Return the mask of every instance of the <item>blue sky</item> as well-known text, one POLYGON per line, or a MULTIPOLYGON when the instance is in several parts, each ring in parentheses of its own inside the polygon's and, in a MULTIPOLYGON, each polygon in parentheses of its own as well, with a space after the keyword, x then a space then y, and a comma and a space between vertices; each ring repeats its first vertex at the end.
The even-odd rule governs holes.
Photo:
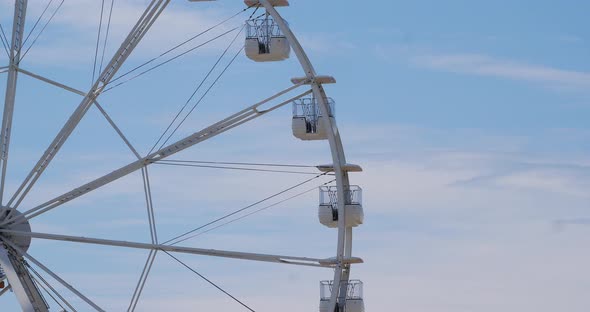
MULTIPOLYGON (((292 6, 281 10, 312 59, 318 73, 333 75, 339 83, 327 87, 328 94, 335 99, 338 123, 349 162, 361 164, 366 171, 351 178, 364 189, 365 223, 355 234, 354 254, 367 262, 356 267, 352 277, 365 281, 365 298, 368 311, 587 311, 590 275, 584 268, 590 259, 589 244, 590 128, 587 121, 590 114, 590 32, 587 20, 590 3, 583 1, 435 1, 377 1, 373 4, 326 1, 292 1, 292 6)), ((151 169, 158 228, 162 237, 169 237, 299 182, 306 177, 195 169, 159 168, 151 169)), ((100 102, 143 155, 147 151, 234 34, 102 95, 100 102)), ((191 246, 325 257, 333 255, 335 233, 316 222, 317 192, 304 196, 186 243, 191 246)), ((34 220, 33 231, 144 241, 149 239, 140 175, 134 174, 34 220)), ((35 240, 30 252, 110 311, 124 310, 148 253, 35 240)), ((260 311, 273 311, 288 304, 292 311, 317 310, 319 280, 331 278, 331 271, 182 256, 183 259, 260 311)), ((68 1, 27 56, 21 67, 86 91, 90 83, 100 1, 68 1)), ((290 133, 290 108, 285 108, 174 157, 184 159, 320 164, 330 162, 326 143, 297 141, 290 133)), ((134 160, 132 156, 95 108, 90 111, 22 207, 31 207, 134 160)), ((13 191, 81 99, 21 75, 10 161, 8 192, 13 191)), ((256 64, 240 56, 174 138, 178 139, 290 85, 289 78, 303 75, 294 58, 282 63, 256 64)), ((227 311, 241 309, 163 254, 159 254, 139 311, 210 309, 227 311)), ((242 8, 241 1, 192 4, 174 1, 120 72, 126 71, 242 8)), ((115 8, 107 58, 111 55, 148 0, 119 0, 115 8)), ((12 1, 1 0, 0 23, 9 30, 12 1)), ((30 0, 29 29, 46 1, 30 0)), ((3 295, 0 305, 15 309, 15 299, 3 295)), ((239 26, 247 16, 242 15, 223 29, 239 26)), ((0 91, 4 91, 6 75, 0 73, 0 91)), ((7 59, 0 53, 0 67, 7 59)))

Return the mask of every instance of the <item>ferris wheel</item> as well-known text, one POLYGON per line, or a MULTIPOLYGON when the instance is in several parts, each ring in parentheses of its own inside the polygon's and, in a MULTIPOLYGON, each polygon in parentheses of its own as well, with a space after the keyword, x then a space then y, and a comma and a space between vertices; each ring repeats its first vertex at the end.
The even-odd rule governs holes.
MULTIPOLYGON (((0 65, 0 73, 7 80, 0 140, 0 297, 13 295, 23 311, 106 311, 93 294, 81 291, 45 263, 43 254, 37 254, 32 243, 49 241, 90 246, 104 246, 149 252, 126 311, 135 311, 143 299, 142 294, 157 254, 163 255, 178 262, 180 270, 188 270, 237 303, 236 310, 255 310, 237 294, 232 294, 181 260, 178 255, 190 255, 282 266, 313 267, 326 270, 331 279, 320 281, 320 312, 363 312, 362 281, 350 279, 351 267, 364 261, 352 254, 352 230, 363 223, 362 188, 351 183, 349 175, 362 171, 360 166, 348 163, 335 119, 336 101, 327 95, 323 85, 336 83, 335 77, 317 74, 298 39, 278 11, 289 9, 288 0, 246 0, 240 11, 202 30, 152 58, 126 69, 130 57, 170 4, 170 0, 148 0, 142 13, 110 59, 105 54, 114 1, 102 1, 100 23, 94 58, 92 86, 86 91, 26 69, 22 61, 65 2, 50 0, 28 34, 25 27, 29 5, 27 0, 15 0, 11 34, 2 27, 0 35, 9 63, 0 65), (163 167, 202 168, 283 174, 308 174, 308 178, 252 204, 219 215, 211 214, 213 220, 195 228, 192 220, 187 220, 183 227, 190 229, 164 239, 158 232, 157 206, 153 198, 157 192, 151 169, 156 166, 163 167), (230 38, 228 45, 179 111, 148 150, 140 149, 112 117, 102 100, 104 94, 224 37, 230 38), (317 217, 319 224, 334 232, 335 241, 330 242, 331 249, 322 255, 265 253, 181 246, 187 240, 297 198, 311 191, 318 195, 317 217), (141 177, 144 204, 149 232, 149 242, 70 235, 36 230, 36 219, 50 215, 63 207, 132 174, 141 177), (33 205, 28 198, 46 171, 60 157, 60 152, 92 108, 97 109, 135 159, 96 178, 80 181, 76 187, 33 205), (307 144, 326 144, 331 158, 324 164, 307 165, 245 161, 241 159, 223 161, 224 157, 207 160, 177 159, 199 145, 255 124, 257 119, 272 118, 272 113, 288 106, 292 107, 290 131, 303 150, 307 144), (41 155, 14 188, 15 192, 8 192, 7 173, 19 163, 10 156, 14 114, 17 102, 17 83, 22 75, 78 97, 79 102, 41 155), (178 136, 187 119, 240 55, 250 63, 264 67, 264 71, 272 71, 277 63, 292 58, 292 53, 303 72, 290 72, 285 82, 288 86, 277 92, 257 92, 258 100, 251 104, 244 104, 230 114, 211 120, 201 129, 192 129, 185 135, 178 136), (196 40, 208 33, 212 38, 198 44, 196 40), (309 187, 310 182, 321 183, 302 192, 301 187, 309 187), (226 24, 239 21, 240 27, 231 28, 226 24), (70 302, 72 297, 78 298, 76 303, 70 302)), ((190 9, 199 10, 199 4, 195 3, 190 9)), ((62 261, 73 261, 69 256, 62 261)), ((198 2, 212 0, 188 0, 198 2)))

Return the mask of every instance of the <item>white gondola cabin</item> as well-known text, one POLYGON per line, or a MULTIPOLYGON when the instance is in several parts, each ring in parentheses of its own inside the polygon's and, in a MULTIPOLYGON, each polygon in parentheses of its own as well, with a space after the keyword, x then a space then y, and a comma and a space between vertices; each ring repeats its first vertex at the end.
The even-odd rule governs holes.
MULTIPOLYGON (((346 285, 346 298, 339 298, 339 306, 341 303, 341 301, 346 300, 346 312, 364 312, 365 310, 363 296, 363 283, 359 280, 351 280, 345 283, 347 284, 345 285, 343 281, 342 287, 346 285)), ((334 285, 333 281, 320 281, 320 312, 334 312, 330 310, 330 301, 334 285)))
POLYGON ((281 31, 277 23, 267 13, 266 16, 262 18, 249 19, 246 23, 247 32, 245 46, 245 52, 247 57, 257 62, 265 62, 280 61, 288 59, 290 55, 290 45, 286 37, 281 31))
MULTIPOLYGON (((302 98, 298 99, 293 102, 293 110, 292 129, 294 137, 304 140, 327 140, 327 136, 325 124, 322 115, 321 111, 316 99, 312 97, 313 98, 302 98)), ((334 101, 330 98, 326 98, 329 108, 329 116, 330 118, 334 117, 335 105, 334 101)))
MULTIPOLYGON (((322 186, 320 189, 320 200, 318 212, 318 216, 320 223, 330 228, 334 228, 338 227, 338 221, 339 217, 338 212, 338 199, 337 188, 334 186, 322 186)), ((358 186, 349 186, 345 191, 345 222, 347 227, 356 227, 364 222, 364 213, 362 205, 362 189, 358 186)))

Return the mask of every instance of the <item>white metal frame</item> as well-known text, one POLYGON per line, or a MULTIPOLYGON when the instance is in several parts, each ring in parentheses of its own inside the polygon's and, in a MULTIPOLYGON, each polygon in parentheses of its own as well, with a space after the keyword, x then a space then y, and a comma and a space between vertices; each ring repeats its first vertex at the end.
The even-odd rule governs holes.
MULTIPOLYGON (((175 252, 237 259, 329 268, 334 270, 333 285, 346 285, 332 292, 330 301, 331 311, 346 304, 346 287, 350 274, 351 264, 360 263, 362 259, 352 258, 352 227, 346 227, 344 190, 350 186, 344 150, 335 120, 330 117, 326 93, 323 87, 323 76, 318 76, 311 62, 293 32, 269 0, 258 1, 275 21, 288 40, 305 74, 305 79, 298 81, 295 85, 244 109, 205 128, 143 157, 137 151, 98 102, 99 96, 171 0, 152 0, 123 43, 88 92, 81 91, 28 71, 20 67, 20 54, 27 4, 27 0, 15 0, 15 12, 9 65, 0 69, 0 73, 8 73, 4 110, 0 141, 0 209, 12 209, 7 217, 0 221, 0 238, 10 249, 0 249, 0 263, 4 266, 9 255, 27 258, 99 312, 101 308, 30 255, 2 235, 25 236, 42 239, 142 249, 150 251, 129 307, 129 312, 135 309, 150 270, 158 251, 175 252), (273 255, 182 247, 158 243, 148 170, 148 166, 236 127, 253 120, 309 94, 313 95, 319 106, 328 137, 333 163, 331 168, 334 173, 338 195, 338 234, 336 257, 327 259, 273 255), (8 227, 25 222, 140 169, 142 174, 146 198, 146 204, 151 236, 151 244, 10 230, 8 227), (23 200, 74 130, 92 105, 96 106, 117 133, 137 158, 134 162, 19 214, 13 213, 23 200), (9 151, 10 137, 16 92, 17 78, 20 73, 82 96, 82 101, 34 167, 5 206, 2 204, 9 151), (276 104, 269 104, 280 97, 306 85, 310 88, 289 99, 276 104)), ((9 283, 25 311, 31 310, 32 305, 25 302, 23 285, 12 276, 9 283)))

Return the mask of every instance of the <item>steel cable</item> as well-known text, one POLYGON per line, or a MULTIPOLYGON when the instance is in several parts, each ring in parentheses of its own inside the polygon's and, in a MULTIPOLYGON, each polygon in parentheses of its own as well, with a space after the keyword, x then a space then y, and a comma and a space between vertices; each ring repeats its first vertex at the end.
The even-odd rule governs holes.
MULTIPOLYGON (((233 39, 228 46, 223 52, 204 78, 201 81, 197 87, 191 95, 185 104, 154 145, 148 154, 150 154, 159 143, 169 130, 180 115, 192 100, 196 94, 204 84, 209 77, 226 54, 233 45, 243 30, 245 28, 243 27, 233 39)), ((201 96, 197 102, 193 106, 161 145, 160 144, 160 149, 165 145, 182 125, 190 115, 202 101, 205 97, 211 90, 225 73, 232 64, 243 49, 243 46, 234 56, 208 88, 201 96)))
POLYGON ((212 228, 206 230, 195 234, 178 241, 174 244, 177 244, 185 241, 202 235, 222 227, 231 224, 255 214, 274 207, 278 205, 288 201, 304 195, 308 193, 316 190, 320 187, 325 186, 334 182, 336 180, 332 180, 318 186, 299 193, 287 198, 249 213, 221 224, 212 228))
POLYGON ((162 251, 178 262, 186 268, 191 271, 210 284, 238 303, 247 309, 252 312, 256 312, 254 310, 244 303, 219 286, 192 268, 185 263, 168 252, 166 251, 162 251))
POLYGON ((23 55, 22 55, 20 60, 18 61, 22 61, 27 54, 37 41, 46 28, 53 19, 58 12, 62 6, 65 0, 62 0, 46 23, 44 25, 41 30, 37 35, 31 44, 27 49, 23 55))
POLYGON ((38 24, 54 0, 50 0, 46 6, 45 7, 43 11, 34 24, 34 25, 25 39, 22 43, 20 48, 25 45, 31 35, 34 31, 38 25, 38 24))
POLYGON ((101 34, 103 21, 103 17, 105 0, 101 0, 101 7, 99 24, 95 50, 94 59, 93 71, 92 75, 91 86, 95 83, 95 79, 97 63, 99 49, 100 43, 101 34))
POLYGON ((181 47, 199 37, 231 20, 247 10, 253 6, 244 9, 229 17, 217 24, 201 32, 169 49, 157 56, 128 71, 121 75, 112 79, 110 83, 111 84, 149 64, 164 56, 181 47))
POLYGON ((207 223, 184 233, 166 241, 164 244, 174 245, 179 242, 170 243, 173 241, 175 241, 185 236, 189 235, 202 229, 218 222, 226 219, 239 213, 249 209, 264 202, 281 195, 289 191, 308 183, 325 175, 329 173, 328 172, 319 174, 312 178, 306 180, 288 188, 265 198, 247 206, 225 215, 207 223))

